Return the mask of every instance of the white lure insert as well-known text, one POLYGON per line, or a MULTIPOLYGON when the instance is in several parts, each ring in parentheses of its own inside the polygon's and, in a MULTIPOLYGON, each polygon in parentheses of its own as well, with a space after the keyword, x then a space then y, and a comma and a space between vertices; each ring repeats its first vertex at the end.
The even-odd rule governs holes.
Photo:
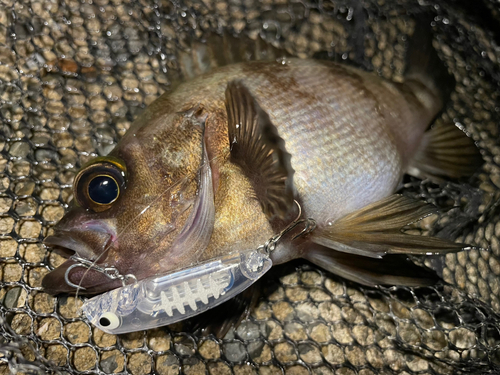
POLYGON ((126 333, 168 325, 201 313, 218 305, 232 298, 246 289, 267 272, 272 266, 272 262, 267 253, 259 250, 253 250, 230 255, 170 274, 148 278, 132 284, 102 294, 85 301, 82 307, 83 312, 91 323, 105 332, 113 334, 126 333))

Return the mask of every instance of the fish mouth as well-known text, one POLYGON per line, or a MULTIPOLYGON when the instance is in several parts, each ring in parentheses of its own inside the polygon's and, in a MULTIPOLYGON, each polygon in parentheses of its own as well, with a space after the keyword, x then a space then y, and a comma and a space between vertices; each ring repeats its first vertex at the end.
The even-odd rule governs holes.
MULTIPOLYGON (((56 232, 56 234, 46 237, 43 242, 46 245, 52 247, 55 252, 67 259, 64 263, 46 275, 42 281, 42 286, 45 292, 54 295, 65 293, 94 294, 100 293, 117 287, 121 285, 120 280, 112 280, 105 274, 97 270, 92 269, 78 261, 78 257, 95 263, 98 267, 106 260, 107 254, 107 250, 112 244, 110 234, 99 232, 94 232, 91 237, 99 250, 95 251, 90 245, 76 237, 79 234, 74 232, 70 234, 56 232)), ((84 235, 90 235, 88 231, 81 234, 84 235)))
POLYGON ((61 237, 56 235, 47 236, 43 241, 44 244, 53 248, 56 253, 67 259, 76 254, 79 256, 90 260, 89 257, 90 256, 89 251, 84 243, 70 236, 61 237))
POLYGON ((69 230, 65 230, 57 229, 54 235, 47 236, 43 241, 44 244, 48 246, 53 247, 56 252, 65 258, 68 258, 75 254, 80 257, 90 261, 98 260, 99 262, 103 262, 107 255, 107 251, 113 244, 113 234, 106 231, 84 230, 85 231, 69 230))

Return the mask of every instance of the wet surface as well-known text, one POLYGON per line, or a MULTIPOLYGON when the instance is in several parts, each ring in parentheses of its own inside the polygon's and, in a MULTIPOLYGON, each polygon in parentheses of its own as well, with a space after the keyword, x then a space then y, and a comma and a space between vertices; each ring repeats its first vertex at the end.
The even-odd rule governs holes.
MULTIPOLYGON (((417 1, 353 2, 262 1, 259 5, 241 2, 106 1, 50 1, 12 2, 4 0, 0 4, 0 290, 3 340, 17 345, 25 361, 37 360, 39 368, 70 373, 193 374, 379 374, 420 374, 477 373, 500 370, 500 264, 499 225, 500 154, 499 51, 485 24, 452 2, 420 7, 417 1), (205 338, 182 331, 182 325, 118 336, 108 335, 89 325, 77 311, 81 302, 73 297, 52 298, 39 287, 44 274, 64 260, 40 243, 63 214, 71 195, 71 185, 76 169, 91 158, 108 152, 143 108, 182 79, 193 76, 222 61, 316 55, 348 61, 396 80, 402 79, 406 34, 413 29, 408 14, 424 9, 436 15, 436 47, 458 83, 451 101, 438 121, 452 121, 464 127, 481 148, 486 164, 469 182, 436 184, 406 178, 403 193, 431 202, 443 209, 440 215, 423 220, 414 231, 465 241, 490 249, 426 259, 427 264, 438 271, 449 285, 426 288, 395 288, 365 289, 301 262, 277 269, 268 278, 269 287, 248 320, 222 339, 205 338), (224 32, 232 51, 224 50, 218 32, 224 32), (213 56, 203 63, 198 56, 213 56), (241 39, 227 38, 238 33, 241 39)), ((2 361, 0 373, 10 373, 6 362, 2 361)))

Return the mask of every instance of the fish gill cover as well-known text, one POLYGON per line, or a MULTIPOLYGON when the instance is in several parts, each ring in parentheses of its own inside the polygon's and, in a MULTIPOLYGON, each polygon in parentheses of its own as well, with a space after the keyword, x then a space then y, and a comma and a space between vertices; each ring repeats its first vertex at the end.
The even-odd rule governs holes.
POLYGON ((421 374, 488 373, 500 371, 500 233, 499 214, 500 165, 499 40, 499 14, 494 1, 459 2, 389 1, 272 1, 251 2, 199 1, 24 1, 2 0, 0 4, 0 277, 1 319, 0 372, 95 374, 111 373, 150 374, 360 374, 421 374), (108 153, 142 109, 180 80, 200 73, 218 60, 233 61, 282 57, 285 50, 288 55, 303 57, 319 56, 349 62, 397 81, 402 77, 407 36, 412 30, 412 15, 424 11, 435 15, 435 47, 458 83, 439 121, 453 121, 470 133, 480 148, 487 163, 470 182, 437 184, 407 177, 401 193, 428 201, 444 210, 418 224, 412 231, 460 240, 490 249, 430 258, 425 262, 442 276, 446 283, 424 288, 395 287, 371 289, 350 283, 300 260, 275 270, 268 276, 263 297, 248 319, 221 340, 190 333, 186 324, 118 336, 108 335, 91 326, 78 311, 82 298, 49 296, 41 289, 42 276, 65 260, 40 243, 64 212, 71 195, 71 185, 76 169, 93 157, 108 153), (208 47, 202 42, 219 34, 226 36, 208 47))

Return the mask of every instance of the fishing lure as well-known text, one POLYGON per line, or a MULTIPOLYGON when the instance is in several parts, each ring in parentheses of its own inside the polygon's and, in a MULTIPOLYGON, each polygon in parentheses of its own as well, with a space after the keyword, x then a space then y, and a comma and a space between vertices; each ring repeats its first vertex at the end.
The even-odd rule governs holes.
MULTIPOLYGON (((105 332, 113 334, 121 334, 168 325, 199 314, 232 298, 249 287, 265 274, 273 265, 270 255, 281 237, 303 223, 305 228, 292 239, 312 232, 316 225, 314 219, 301 219, 301 206, 295 201, 299 211, 297 218, 283 230, 257 249, 235 253, 169 274, 151 277, 110 291, 84 301, 82 309, 88 320, 94 325, 105 332)), ((125 285, 128 279, 135 279, 133 275, 120 276, 116 270, 110 267, 99 270, 111 278, 120 278, 125 285)), ((96 267, 80 261, 79 267, 96 267)), ((66 275, 66 282, 70 282, 66 275)))

